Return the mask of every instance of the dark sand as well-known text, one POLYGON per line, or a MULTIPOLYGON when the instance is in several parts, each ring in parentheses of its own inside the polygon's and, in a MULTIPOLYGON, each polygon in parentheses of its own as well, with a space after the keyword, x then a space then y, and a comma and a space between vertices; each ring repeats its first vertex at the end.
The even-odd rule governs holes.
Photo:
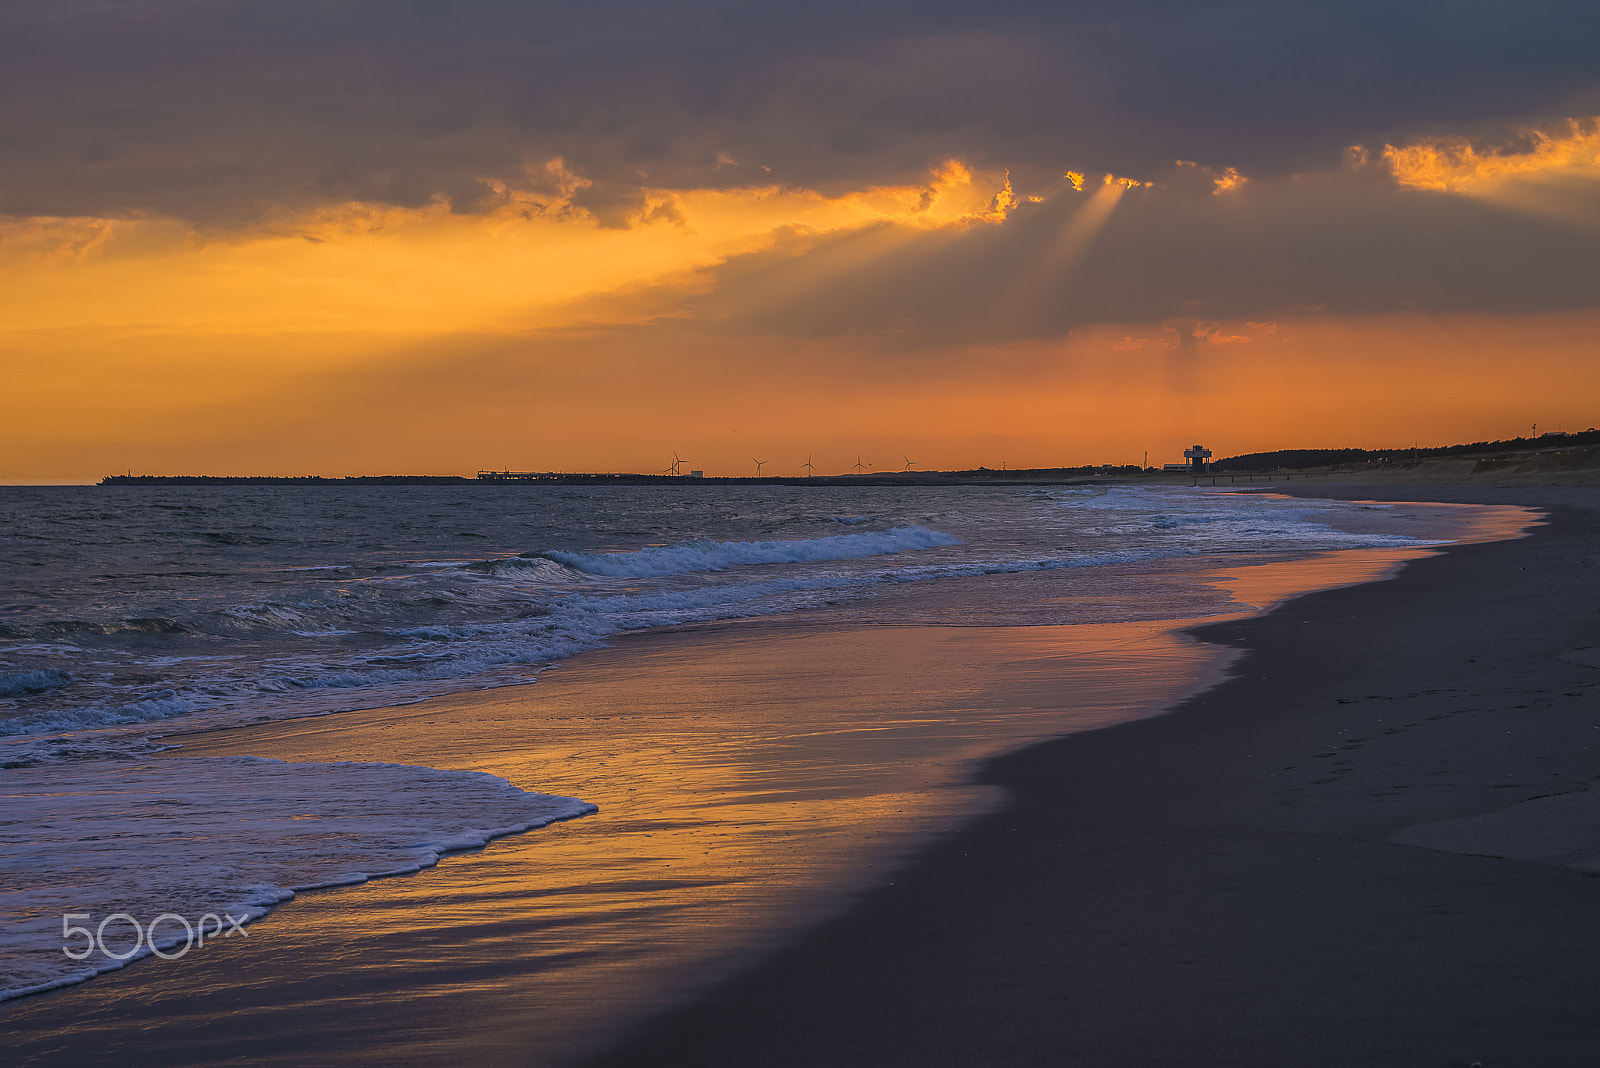
POLYGON ((1200 627, 1200 638, 1243 649, 1231 679, 1162 716, 1059 739, 991 761, 981 777, 1012 792, 1010 805, 925 849, 912 864, 841 917, 595 1062, 607 1065, 887 1065, 1592 1066, 1600 1063, 1600 880, 1567 866, 1600 855, 1593 786, 1600 768, 1600 490, 1578 487, 1374 487, 1313 481, 1306 495, 1537 504, 1551 515, 1528 539, 1461 546, 1407 566, 1396 580, 1309 594, 1263 617, 1200 627), (1541 833, 1509 860, 1505 843, 1533 823, 1541 833))

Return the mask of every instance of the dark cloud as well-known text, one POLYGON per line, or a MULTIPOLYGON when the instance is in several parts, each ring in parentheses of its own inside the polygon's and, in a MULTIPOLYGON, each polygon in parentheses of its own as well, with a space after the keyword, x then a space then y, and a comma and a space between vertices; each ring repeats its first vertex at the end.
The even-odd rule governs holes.
POLYGON ((1003 225, 980 225, 955 236, 932 231, 895 238, 895 227, 820 239, 797 235, 772 250, 729 262, 718 270, 715 290, 697 303, 700 320, 721 331, 789 336, 883 335, 922 345, 933 339, 981 342, 1053 337, 1090 324, 1188 319, 1243 319, 1303 313, 1353 314, 1395 312, 1531 312, 1590 307, 1600 302, 1600 234, 1449 195, 1407 190, 1346 173, 1252 185, 1222 197, 1165 186, 1128 192, 1080 259, 1065 259, 1052 253, 1090 193, 1070 193, 1016 211, 1003 225))
POLYGON ((1600 87, 1600 8, 1580 2, 1201 3, 1176 0, 755 4, 742 0, 698 0, 670 5, 631 2, 529 3, 506 0, 11 0, 0 13, 0 213, 115 214, 149 211, 214 222, 350 196, 410 205, 445 195, 462 211, 485 204, 480 178, 515 181, 526 163, 561 156, 592 182, 579 201, 613 223, 638 207, 640 186, 695 187, 774 181, 826 189, 905 178, 950 155, 1012 167, 1021 182, 1044 181, 1068 165, 1146 175, 1182 157, 1269 174, 1332 160, 1345 144, 1562 113, 1600 87))

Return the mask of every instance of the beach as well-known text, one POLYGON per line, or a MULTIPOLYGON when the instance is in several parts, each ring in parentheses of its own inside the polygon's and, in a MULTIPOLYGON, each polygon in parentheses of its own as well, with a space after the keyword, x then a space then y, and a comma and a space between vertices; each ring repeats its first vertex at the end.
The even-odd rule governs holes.
POLYGON ((1458 547, 1409 565, 1394 580, 1306 595, 1261 618, 1199 627, 1199 638, 1243 651, 1230 679, 1160 717, 1063 738, 991 762, 981 778, 1010 792, 1007 806, 940 841, 837 921, 594 1063, 860 1065, 1593 1065, 1600 1040, 1599 908, 1600 829, 1591 788, 1600 769, 1600 705, 1597 700, 1599 494, 1588 488, 1317 485, 1315 495, 1524 503, 1549 510, 1550 520, 1524 539, 1458 547), (1541 839, 1504 833, 1506 816, 1540 804, 1541 839))
POLYGON ((0 428, 0 1068, 1059 1068, 1600 1068, 1600 4, 981 4, 16 0, 0 4, 0 354, 11 408, 0 428))
POLYGON ((1594 879, 1573 869, 1596 836, 1582 806, 1595 773, 1594 600, 1595 491, 1585 488, 1376 487, 1315 482, 1307 496, 1530 504, 1552 514, 1526 538, 1426 550, 1359 550, 1227 572, 1235 598, 1264 605, 1295 589, 1336 584, 1259 616, 1224 616, 1183 636, 1168 622, 1019 627, 693 627, 638 636, 572 660, 537 683, 389 708, 187 736, 184 755, 246 753, 291 760, 372 760, 493 772, 521 785, 599 803, 600 813, 455 855, 417 876, 301 896, 234 943, 0 1008, 0 1022, 20 1063, 369 1063, 622 1064, 1580 1064, 1600 1034, 1590 957, 1594 879), (1510 858, 1503 812, 1560 795, 1580 804, 1541 819, 1543 852, 1510 858), (672 726, 656 734, 606 732, 598 720, 634 715, 672 726), (954 732, 930 711, 959 709, 968 728, 954 732), (550 736, 529 731, 528 702, 537 702, 550 736), (828 721, 796 747, 794 725, 828 721), (797 718, 762 725, 769 708, 797 718))

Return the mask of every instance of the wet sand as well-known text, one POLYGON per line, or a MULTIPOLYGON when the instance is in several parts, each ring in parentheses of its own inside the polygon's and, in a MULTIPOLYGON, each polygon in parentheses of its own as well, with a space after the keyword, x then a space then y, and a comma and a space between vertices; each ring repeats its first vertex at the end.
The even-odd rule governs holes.
POLYGON ((1600 881, 1579 866, 1596 856, 1595 785, 1600 768, 1600 492, 1592 488, 1368 487, 1317 482, 1306 495, 1526 503, 1548 509, 1551 520, 1526 539, 1460 546, 1407 566, 1395 580, 1307 595, 1263 617, 1197 627, 1199 638, 1242 651, 1229 680, 1161 716, 1050 741, 989 762, 979 780, 1008 790, 1008 805, 921 851, 914 862, 844 915, 594 1062, 606 1065, 707 1065, 1464 1066, 1590 1066, 1600 1061, 1600 881))
POLYGON ((14 1063, 195 1064, 413 1063, 560 1064, 604 1044, 622 1026, 740 965, 877 878, 922 839, 999 803, 999 790, 970 783, 971 763, 999 748, 1151 712, 1213 679, 1229 654, 1178 635, 1167 622, 1089 627, 994 628, 761 626, 646 635, 560 665, 537 684, 452 696, 423 703, 183 737, 183 755, 251 754, 291 760, 367 760, 488 771, 528 789, 584 798, 601 806, 599 814, 496 841, 483 851, 447 856, 436 869, 353 888, 306 893, 250 927, 248 938, 214 943, 175 962, 147 960, 83 985, 0 1006, 0 1028, 14 1063))

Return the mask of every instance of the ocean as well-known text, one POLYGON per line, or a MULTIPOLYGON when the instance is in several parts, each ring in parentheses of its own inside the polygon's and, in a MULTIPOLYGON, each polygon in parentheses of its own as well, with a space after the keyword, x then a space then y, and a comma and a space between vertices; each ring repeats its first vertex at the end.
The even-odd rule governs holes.
MULTIPOLYGON (((1187 487, 1074 486, 916 487, 698 486, 585 488, 510 484, 489 486, 0 487, 0 797, 0 1000, 71 985, 155 953, 168 957, 255 919, 306 888, 351 885, 432 865, 440 855, 596 812, 591 799, 538 792, 484 771, 385 761, 272 760, 248 755, 186 756, 181 745, 196 732, 413 704, 434 697, 529 684, 561 662, 637 634, 673 628, 756 634, 764 628, 878 627, 891 643, 897 627, 1083 627, 1213 617, 1253 610, 1214 574, 1349 550, 1425 548, 1467 536, 1472 509, 1326 501, 1187 487)), ((1070 729, 1044 717, 994 739, 993 749, 1070 729)), ((574 720, 541 728, 575 749, 592 727, 574 720)), ((628 744, 627 720, 607 725, 609 744, 628 744)))

